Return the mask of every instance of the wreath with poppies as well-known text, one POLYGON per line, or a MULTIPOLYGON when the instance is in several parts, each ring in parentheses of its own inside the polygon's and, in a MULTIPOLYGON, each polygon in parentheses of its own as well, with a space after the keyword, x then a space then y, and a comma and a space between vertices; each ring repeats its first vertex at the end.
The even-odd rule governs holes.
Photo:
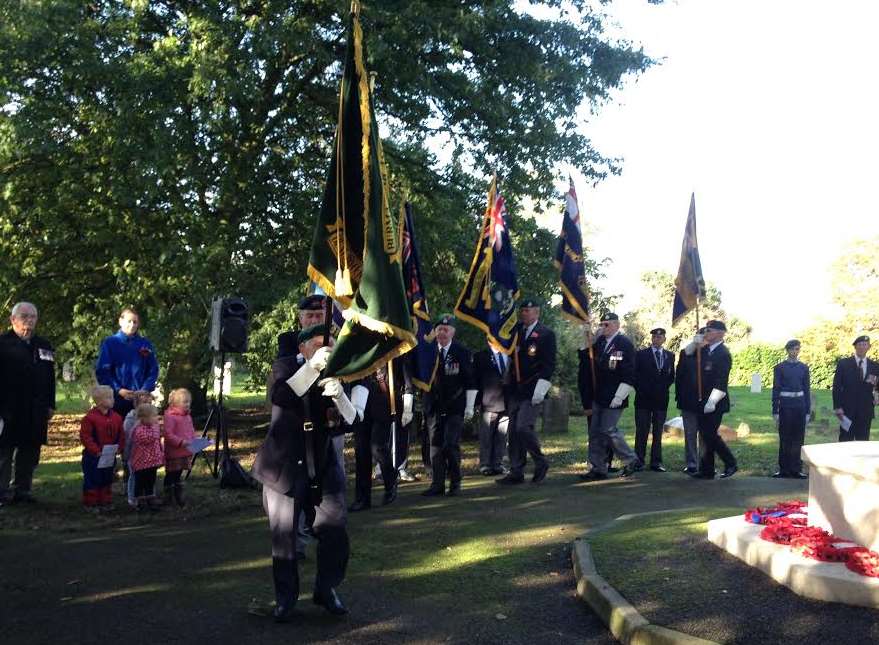
POLYGON ((750 523, 764 526, 759 536, 765 540, 778 544, 790 546, 793 551, 806 558, 824 562, 836 562, 841 563, 854 572, 867 577, 879 577, 879 554, 862 546, 844 546, 851 543, 844 539, 836 536, 821 528, 808 526, 808 511, 805 501, 792 500, 779 503, 771 507, 757 507, 746 510, 744 519, 750 523))

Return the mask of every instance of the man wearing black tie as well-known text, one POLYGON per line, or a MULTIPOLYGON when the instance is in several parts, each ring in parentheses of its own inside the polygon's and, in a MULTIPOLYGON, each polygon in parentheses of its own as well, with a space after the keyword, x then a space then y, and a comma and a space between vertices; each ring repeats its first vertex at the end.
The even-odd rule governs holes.
POLYGON ((456 320, 451 315, 445 314, 436 321, 434 329, 438 348, 435 378, 430 391, 425 394, 424 407, 430 445, 432 476, 431 486, 423 492, 423 496, 457 496, 461 494, 461 457, 460 444, 465 412, 473 413, 476 395, 473 383, 471 354, 464 346, 454 341, 456 320), (446 493, 445 480, 448 474, 449 486, 446 493))
MULTIPOLYGON (((481 406, 481 416, 479 428, 479 470, 483 475, 488 476, 503 474, 502 461, 506 451, 509 417, 507 409, 507 388, 510 359, 488 340, 488 348, 474 354, 473 369, 476 388, 478 390, 477 401, 481 406)), ((465 417, 472 415, 473 410, 465 410, 465 417)))
POLYGON ((702 346, 700 359, 701 389, 697 418, 701 450, 699 471, 691 476, 698 479, 715 479, 715 453, 723 460, 725 468, 720 477, 728 479, 738 471, 736 458, 718 433, 722 417, 730 408, 728 393, 728 379, 732 364, 732 356, 723 341, 727 329, 724 322, 717 320, 711 320, 706 323, 704 335, 701 340, 702 346))
POLYGON ((839 441, 869 441, 871 423, 874 416, 874 407, 877 403, 877 382, 879 382, 879 364, 866 356, 870 348, 870 340, 868 336, 858 336, 854 342, 854 356, 841 359, 837 362, 832 391, 834 412, 840 421, 839 441))
POLYGON ((637 352, 635 358, 635 417, 636 429, 635 452, 639 460, 638 468, 644 468, 648 435, 652 432, 650 469, 659 472, 666 472, 662 459, 662 436, 669 400, 669 388, 675 380, 674 354, 662 348, 667 336, 664 328, 651 329, 651 345, 637 352))
POLYGON ((526 298, 519 303, 519 330, 518 345, 513 357, 513 394, 511 398, 509 442, 510 472, 503 478, 496 480, 501 485, 523 484, 527 456, 530 455, 534 463, 532 483, 538 484, 545 479, 548 469, 548 461, 542 452, 540 442, 535 429, 536 420, 549 389, 556 362, 556 340, 553 331, 539 322, 540 304, 536 299, 526 298))

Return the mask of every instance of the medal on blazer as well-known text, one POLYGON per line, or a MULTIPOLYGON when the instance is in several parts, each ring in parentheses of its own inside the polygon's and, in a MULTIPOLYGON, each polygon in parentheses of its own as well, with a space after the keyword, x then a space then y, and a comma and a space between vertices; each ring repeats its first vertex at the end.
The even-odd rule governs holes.
POLYGON ((528 356, 533 357, 537 355, 537 345, 534 343, 530 343, 527 348, 527 352, 528 356))
POLYGON ((460 369, 458 361, 446 361, 445 368, 444 372, 446 376, 453 376, 459 374, 460 369))
POLYGON ((615 370, 617 366, 617 363, 623 360, 623 351, 612 351, 608 358, 608 366, 610 370, 615 370))

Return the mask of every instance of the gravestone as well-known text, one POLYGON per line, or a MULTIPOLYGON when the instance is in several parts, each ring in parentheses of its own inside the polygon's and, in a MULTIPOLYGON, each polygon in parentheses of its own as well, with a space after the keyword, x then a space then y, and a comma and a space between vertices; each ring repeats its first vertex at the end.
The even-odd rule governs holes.
POLYGON ((762 381, 760 373, 752 373, 750 392, 758 394, 762 392, 762 381))
POLYGON ((564 389, 553 387, 550 395, 544 400, 542 414, 542 431, 545 433, 567 433, 571 402, 572 397, 570 392, 564 389))

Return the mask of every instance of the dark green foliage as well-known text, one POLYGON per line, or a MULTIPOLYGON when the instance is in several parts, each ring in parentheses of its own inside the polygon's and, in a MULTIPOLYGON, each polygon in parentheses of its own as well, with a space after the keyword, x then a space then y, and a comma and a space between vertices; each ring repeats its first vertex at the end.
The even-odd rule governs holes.
MULTIPOLYGON (((100 337, 113 331, 120 306, 133 303, 144 312, 144 330, 157 344, 168 386, 204 380, 207 367, 208 302, 217 294, 245 296, 253 311, 253 349, 247 358, 257 381, 274 353, 273 336, 293 319, 291 306, 306 287, 304 271, 313 223, 325 179, 337 113, 337 94, 348 0, 236 2, 216 0, 181 3, 60 0, 56 2, 3 2, 0 6, 0 284, 6 306, 19 299, 33 300, 41 309, 41 329, 84 373, 95 357, 100 337)), ((585 100, 592 108, 604 103, 626 75, 643 71, 652 61, 628 43, 611 41, 603 32, 601 11, 582 1, 563 19, 538 19, 515 10, 513 1, 387 0, 365 3, 362 14, 371 70, 375 71, 378 119, 390 135, 384 144, 396 200, 405 190, 414 204, 432 310, 450 309, 468 265, 490 171, 496 170, 514 216, 513 230, 525 285, 548 296, 557 289, 550 260, 553 235, 514 215, 523 198, 551 198, 561 161, 597 180, 617 170, 616 163, 597 152, 578 128, 577 107, 585 100)))
POLYGON ((764 388, 771 388, 773 381, 773 370, 775 366, 786 358, 787 354, 783 348, 763 343, 752 343, 734 352, 733 357, 733 367, 729 376, 729 385, 750 385, 753 373, 759 373, 764 388))

